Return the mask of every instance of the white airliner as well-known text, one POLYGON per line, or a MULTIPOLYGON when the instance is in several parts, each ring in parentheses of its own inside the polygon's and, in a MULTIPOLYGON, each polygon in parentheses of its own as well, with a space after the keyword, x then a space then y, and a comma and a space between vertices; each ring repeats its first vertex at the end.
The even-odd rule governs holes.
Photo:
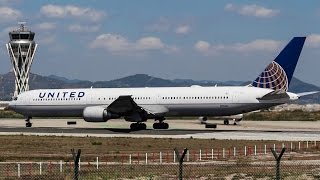
POLYGON ((130 127, 133 130, 146 129, 146 125, 142 122, 152 119, 158 121, 152 125, 154 129, 168 129, 169 125, 164 122, 166 116, 226 116, 235 115, 266 108, 293 101, 299 99, 300 96, 314 93, 314 92, 298 94, 287 92, 295 68, 305 41, 305 37, 294 37, 281 52, 253 82, 247 86, 209 87, 191 86, 193 87, 167 87, 145 88, 100 88, 78 89, 48 89, 32 90, 21 94, 14 100, 10 102, 9 108, 25 116, 26 118, 26 127, 32 127, 30 120, 33 117, 45 117, 43 116, 56 117, 60 116, 67 117, 81 117, 88 122, 105 122, 111 119, 123 118, 127 121, 133 122, 130 127))

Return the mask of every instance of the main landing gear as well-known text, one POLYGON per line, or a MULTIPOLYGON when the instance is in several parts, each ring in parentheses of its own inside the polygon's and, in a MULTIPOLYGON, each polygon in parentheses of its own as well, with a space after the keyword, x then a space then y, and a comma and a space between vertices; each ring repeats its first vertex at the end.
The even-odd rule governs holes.
POLYGON ((154 129, 168 129, 169 128, 169 124, 167 123, 162 122, 166 119, 163 117, 159 117, 154 120, 158 121, 156 120, 160 121, 158 123, 154 123, 153 126, 154 129))
POLYGON ((133 123, 130 125, 130 129, 133 130, 146 130, 147 127, 145 123, 133 123))
POLYGON ((26 122, 26 127, 32 127, 32 123, 30 121, 31 117, 29 117, 25 120, 26 122))

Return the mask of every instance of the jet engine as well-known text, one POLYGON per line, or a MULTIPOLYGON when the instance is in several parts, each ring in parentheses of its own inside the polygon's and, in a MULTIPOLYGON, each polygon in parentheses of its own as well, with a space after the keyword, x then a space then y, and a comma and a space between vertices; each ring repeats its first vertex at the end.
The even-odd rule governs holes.
POLYGON ((113 113, 107 111, 106 108, 99 106, 92 106, 90 107, 86 107, 83 112, 83 117, 86 122, 105 122, 109 120, 110 119, 114 119, 119 118, 121 117, 117 114, 113 113))

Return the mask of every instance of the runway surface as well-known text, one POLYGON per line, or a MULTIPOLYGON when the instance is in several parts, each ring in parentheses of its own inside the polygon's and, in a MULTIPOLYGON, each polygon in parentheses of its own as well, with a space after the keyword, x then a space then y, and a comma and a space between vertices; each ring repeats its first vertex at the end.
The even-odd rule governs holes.
POLYGON ((115 120, 105 123, 88 123, 79 119, 36 119, 32 120, 33 124, 33 128, 26 128, 23 119, 0 119, 0 135, 38 135, 47 136, 51 135, 58 136, 78 136, 83 137, 87 136, 106 137, 123 137, 142 138, 146 137, 153 138, 188 138, 213 139, 266 140, 293 141, 320 141, 320 121, 310 122, 300 122, 296 121, 292 122, 288 121, 277 122, 265 121, 261 122, 257 121, 251 121, 243 122, 239 125, 223 125, 221 121, 210 121, 210 123, 217 123, 218 127, 215 129, 207 129, 196 120, 170 120, 166 121, 170 124, 170 129, 166 130, 153 130, 152 128, 153 121, 147 122, 148 130, 132 131, 128 128, 131 123, 120 120, 115 120), (75 121, 77 125, 67 125, 67 121, 75 121))

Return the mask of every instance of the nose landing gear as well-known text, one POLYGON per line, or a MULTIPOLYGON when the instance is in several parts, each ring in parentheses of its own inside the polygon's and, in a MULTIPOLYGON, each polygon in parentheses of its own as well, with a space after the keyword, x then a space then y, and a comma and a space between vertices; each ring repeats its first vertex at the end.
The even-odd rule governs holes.
POLYGON ((32 127, 32 123, 30 121, 31 117, 29 117, 25 120, 26 124, 26 127, 32 127))

